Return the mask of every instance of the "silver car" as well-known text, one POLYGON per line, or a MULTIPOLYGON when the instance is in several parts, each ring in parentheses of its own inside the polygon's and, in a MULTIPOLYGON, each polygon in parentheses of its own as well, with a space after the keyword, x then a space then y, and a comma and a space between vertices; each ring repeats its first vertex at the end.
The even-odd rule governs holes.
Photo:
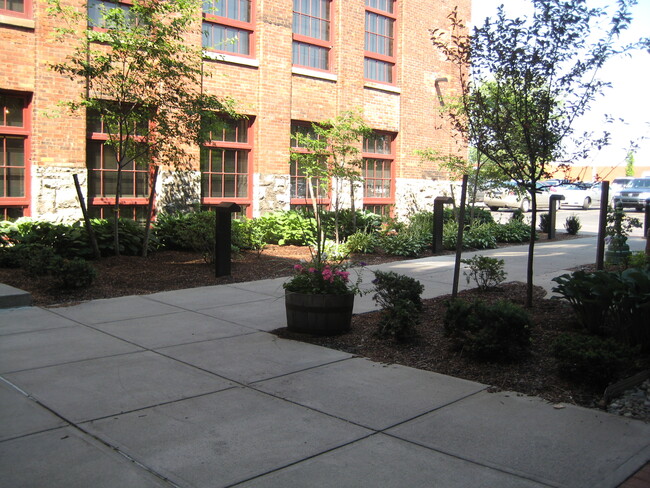
MULTIPOLYGON (((490 210, 495 211, 501 208, 518 208, 527 213, 531 207, 530 195, 524 190, 520 188, 519 189, 514 182, 505 185, 498 189, 487 192, 483 202, 490 210)), ((557 186, 551 186, 544 182, 537 182, 537 197, 536 195, 537 206, 541 208, 549 208, 551 194, 562 195, 557 186)))
POLYGON ((634 178, 626 187, 622 189, 619 195, 614 198, 615 205, 621 204, 625 208, 636 208, 639 212, 645 209, 646 200, 650 199, 650 177, 645 178, 634 178))

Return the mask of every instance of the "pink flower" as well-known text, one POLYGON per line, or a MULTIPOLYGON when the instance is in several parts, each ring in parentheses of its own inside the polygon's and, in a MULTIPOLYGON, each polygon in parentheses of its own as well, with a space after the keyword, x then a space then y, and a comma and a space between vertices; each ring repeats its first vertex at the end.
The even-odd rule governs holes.
POLYGON ((315 268, 311 267, 310 267, 308 271, 311 273, 313 273, 317 270, 315 268))
POLYGON ((300 264, 295 264, 297 265, 294 265, 293 269, 298 272, 300 272, 304 269, 303 268, 300 264))

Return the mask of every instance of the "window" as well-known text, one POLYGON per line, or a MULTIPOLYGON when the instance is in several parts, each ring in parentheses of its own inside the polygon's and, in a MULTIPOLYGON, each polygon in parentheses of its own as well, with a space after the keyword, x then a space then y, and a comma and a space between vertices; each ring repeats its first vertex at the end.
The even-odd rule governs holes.
POLYGON ((393 195, 394 139, 394 135, 386 133, 374 132, 372 136, 364 138, 363 147, 363 154, 362 176, 364 180, 363 187, 364 209, 386 216, 390 215, 390 209, 394 202, 393 195))
POLYGON ((293 65, 328 71, 330 69, 331 35, 331 25, 330 20, 331 0, 293 0, 293 65))
POLYGON ((124 19, 128 25, 132 22, 129 3, 120 2, 115 0, 88 0, 88 23, 89 27, 100 29, 105 29, 106 27, 105 13, 109 10, 114 9, 119 9, 123 11, 124 15, 124 19))
POLYGON ((0 14, 14 17, 31 18, 32 16, 32 5, 31 0, 0 0, 0 14))
POLYGON ((28 214, 29 202, 29 185, 30 127, 29 95, 0 92, 0 219, 14 219, 28 214))
MULTIPOLYGON (((292 160, 290 164, 291 209, 304 208, 311 210, 312 201, 310 197, 307 181, 307 177, 297 161, 292 160)), ((310 123, 304 122, 292 122, 291 129, 291 148, 292 152, 305 153, 309 152, 307 148, 299 145, 294 136, 299 133, 314 138, 315 134, 310 123)), ((319 205, 328 206, 330 202, 328 192, 322 188, 319 178, 311 177, 311 183, 312 187, 316 194, 316 198, 319 205)))
POLYGON ((203 45, 205 49, 245 56, 252 57, 254 32, 253 21, 254 4, 252 0, 203 0, 203 45))
POLYGON ((365 79, 393 84, 395 76, 395 26, 396 22, 395 5, 395 0, 365 0, 366 9, 365 16, 365 44, 364 75, 365 79))
MULTIPOLYGON (((112 217, 112 208, 116 196, 118 165, 118 155, 113 147, 107 143, 109 139, 109 134, 102 119, 98 114, 88 111, 87 118, 87 132, 86 161, 89 174, 88 179, 89 206, 93 216, 104 218, 112 217)), ((148 201, 150 170, 149 160, 144 147, 142 157, 131 161, 122 167, 120 207, 121 217, 142 220, 148 201)))
POLYGON ((201 148, 201 187, 202 205, 208 207, 225 201, 237 203, 244 208, 250 208, 251 202, 251 193, 250 189, 252 156, 252 119, 225 119, 223 129, 211 135, 211 141, 201 148))

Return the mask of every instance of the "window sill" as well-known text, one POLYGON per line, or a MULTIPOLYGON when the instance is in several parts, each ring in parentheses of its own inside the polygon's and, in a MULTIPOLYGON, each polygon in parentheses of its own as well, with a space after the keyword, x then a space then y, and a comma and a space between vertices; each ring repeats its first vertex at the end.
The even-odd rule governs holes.
POLYGON ((7 25, 26 28, 31 29, 35 29, 35 23, 33 19, 22 18, 18 17, 9 16, 9 15, 0 14, 0 25, 7 25))
POLYGON ((364 87, 367 88, 383 91, 387 92, 400 94, 402 89, 396 86, 379 83, 367 81, 364 83, 364 87))
POLYGON ((335 82, 338 80, 338 76, 336 74, 330 73, 314 70, 308 68, 296 67, 292 67, 292 74, 321 79, 335 82))
POLYGON ((219 53, 203 50, 203 57, 211 60, 235 64, 252 67, 259 68, 259 61, 256 59, 237 56, 223 53, 219 53))

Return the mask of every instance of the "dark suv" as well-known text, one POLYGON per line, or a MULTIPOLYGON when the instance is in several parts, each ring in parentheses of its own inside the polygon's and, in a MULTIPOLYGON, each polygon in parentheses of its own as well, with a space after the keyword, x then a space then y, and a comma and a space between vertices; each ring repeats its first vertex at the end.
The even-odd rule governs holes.
POLYGON ((644 209, 646 200, 650 199, 650 177, 643 178, 634 178, 626 187, 621 190, 619 195, 614 198, 614 204, 621 204, 624 208, 629 207, 635 208, 640 211, 644 209))

